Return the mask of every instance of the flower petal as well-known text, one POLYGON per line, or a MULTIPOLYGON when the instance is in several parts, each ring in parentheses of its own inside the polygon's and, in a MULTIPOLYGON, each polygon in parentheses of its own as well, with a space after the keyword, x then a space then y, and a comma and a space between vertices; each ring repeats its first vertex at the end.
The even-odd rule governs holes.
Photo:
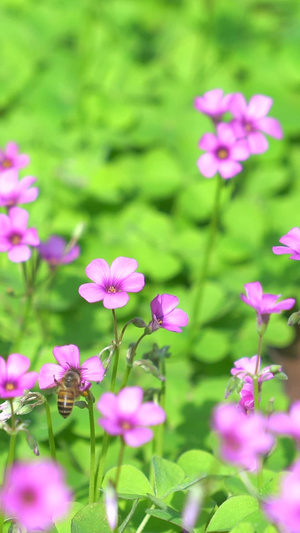
POLYGON ((247 116, 247 103, 243 94, 241 93, 234 93, 232 96, 230 103, 230 111, 234 117, 238 119, 242 119, 243 117, 247 116))
POLYGON ((247 140, 239 140, 232 146, 231 151, 231 155, 234 160, 241 161, 245 160, 249 158, 250 154, 249 146, 247 140))
POLYGON ((256 123, 257 128, 264 132, 265 133, 279 140, 283 138, 283 131, 281 125, 279 121, 271 117, 265 117, 263 118, 258 120, 256 123))
POLYGON ((256 95, 255 95, 250 99, 248 109, 248 116, 252 118, 259 119, 266 116, 272 106, 273 102, 273 99, 264 95, 258 95, 260 94, 256 95))
POLYGON ((81 368, 81 375, 83 380, 94 381, 102 381, 105 374, 105 370, 98 356, 93 356, 85 361, 82 365, 81 368))
POLYGON ((170 331, 177 332, 182 332, 181 328, 187 325, 189 320, 187 313, 180 309, 176 309, 164 317, 162 327, 170 331))
POLYGON ((71 368, 80 368, 80 354, 79 349, 76 345, 70 344, 71 345, 58 346, 53 348, 53 354, 59 365, 66 370, 68 370, 71 368))
POLYGON ((163 408, 153 402, 147 402, 142 404, 139 409, 135 417, 136 423, 140 425, 148 426, 160 424, 164 422, 166 418, 166 414, 163 408))
POLYGON ((138 292, 143 289, 143 288, 145 284, 145 278, 143 274, 139 273, 133 273, 121 282, 121 287, 123 291, 128 292, 138 292))
POLYGON ((115 259, 112 263, 110 271, 111 271, 111 281, 112 285, 116 285, 135 272, 138 266, 137 260, 131 258, 123 257, 122 256, 115 259))
POLYGON ((143 389, 139 387, 135 386, 136 387, 127 387, 122 389, 118 395, 118 409, 119 413, 123 416, 130 416, 136 413, 139 409, 141 405, 143 397, 143 389))
POLYGON ((18 383, 19 381, 19 387, 23 389, 24 390, 29 390, 34 387, 39 375, 37 372, 28 372, 19 378, 18 383))
POLYGON ((236 161, 232 160, 229 160, 225 161, 220 161, 219 164, 219 172, 221 176, 225 179, 230 179, 243 170, 243 168, 241 164, 236 161))
POLYGON ((294 249, 293 251, 291 248, 284 246, 273 246, 272 249, 273 253, 277 255, 285 254, 289 254, 294 253, 294 249))
POLYGON ((236 141, 236 137, 235 137, 233 129, 229 124, 225 123, 221 123, 217 125, 217 130, 219 141, 219 142, 223 144, 224 143, 226 147, 229 146, 233 145, 236 141))
POLYGON ((19 230, 23 235, 23 233, 27 227, 27 226, 29 215, 27 211, 21 208, 17 207, 14 207, 10 209, 9 214, 12 226, 15 230, 19 230))
POLYGON ((253 154, 258 154, 263 153, 267 150, 269 145, 267 140, 263 134, 258 131, 256 131, 248 134, 248 140, 250 151, 253 154))
POLYGON ((24 244, 20 244, 22 245, 17 245, 12 247, 10 251, 9 249, 8 255, 9 259, 13 262, 17 263, 19 262, 23 262, 27 261, 30 257, 31 256, 31 252, 30 248, 26 245, 24 244))
POLYGON ((219 142, 215 134, 209 133, 205 133, 200 140, 199 145, 199 146, 202 150, 213 151, 217 149, 219 142))
POLYGON ((12 353, 14 354, 9 355, 6 365, 7 371, 7 377, 10 379, 17 378, 26 372, 30 366, 30 360, 26 357, 22 355, 16 353, 12 353))
POLYGON ((123 429, 120 423, 117 422, 110 419, 104 419, 106 418, 102 419, 99 419, 98 422, 101 427, 109 434, 115 436, 120 435, 123 433, 123 429))
POLYGON ((106 287, 110 281, 111 276, 110 275, 110 269, 108 263, 103 259, 98 259, 93 260, 86 268, 85 270, 88 277, 103 288, 107 288, 106 287))
POLYGON ((128 303, 129 299, 128 293, 124 292, 118 292, 116 293, 105 293, 105 295, 103 299, 103 304, 105 308, 110 309, 114 309, 119 308, 124 306, 128 303))
POLYGON ((79 288, 79 293, 87 302, 92 303, 100 301, 105 297, 107 293, 105 292, 101 286, 95 283, 88 283, 81 285, 79 288))
POLYGON ((123 436, 124 440, 128 446, 133 447, 138 447, 152 440, 153 436, 153 431, 148 428, 144 428, 138 427, 140 428, 134 428, 126 431, 123 436))
POLYGON ((23 236, 22 243, 33 246, 38 246, 40 242, 37 231, 35 228, 30 228, 26 230, 23 236))
POLYGON ((111 392, 107 392, 103 394, 102 395, 97 404, 97 408, 103 416, 109 419, 117 419, 118 411, 118 403, 117 396, 111 392))
POLYGON ((203 176, 207 178, 211 178, 217 173, 218 169, 218 161, 214 154, 209 152, 202 155, 200 157, 197 162, 198 167, 203 176))
POLYGON ((177 296, 171 295, 167 293, 165 293, 161 295, 161 303, 162 311, 163 315, 166 315, 170 313, 175 309, 179 302, 179 300, 177 296))
POLYGON ((57 386, 55 379, 59 382, 63 377, 67 369, 60 367, 62 366, 52 363, 47 363, 42 366, 40 372, 38 380, 40 389, 43 389, 52 387, 57 386))

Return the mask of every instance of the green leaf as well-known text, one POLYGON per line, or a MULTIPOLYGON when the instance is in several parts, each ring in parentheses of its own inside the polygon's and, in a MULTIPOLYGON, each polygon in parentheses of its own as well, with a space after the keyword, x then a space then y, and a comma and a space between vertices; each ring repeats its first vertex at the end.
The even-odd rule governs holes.
POLYGON ((202 474, 213 475, 221 475, 228 474, 234 470, 230 467, 226 466, 216 459, 215 459, 213 455, 205 451, 201 450, 191 450, 186 452, 180 456, 177 463, 183 470, 188 478, 195 479, 202 474))
POLYGON ((209 523, 206 531, 209 532, 227 531, 234 527, 239 522, 250 515, 255 511, 259 509, 259 505, 257 500, 251 496, 245 495, 241 495, 239 496, 234 496, 225 501, 218 509, 209 523))
POLYGON ((71 522, 71 533, 99 533, 101 530, 101 533, 111 533, 111 530, 107 522, 106 511, 104 502, 99 502, 91 504, 85 506, 80 510, 76 513, 71 522))
POLYGON ((152 462, 153 464, 155 480, 155 493, 157 497, 162 497, 170 492, 179 484, 184 480, 185 474, 182 468, 176 464, 157 456, 153 458, 152 462))
POLYGON ((194 353, 197 358, 201 361, 212 364, 221 360, 226 356, 230 349, 230 346, 227 332, 224 332, 207 328, 203 332, 194 348, 194 353))
POLYGON ((255 532, 252 525, 249 523, 245 522, 241 522, 235 526, 230 531, 230 533, 255 533, 255 532))
POLYGON ((82 503, 76 502, 72 503, 72 507, 68 517, 64 520, 59 522, 60 523, 56 523, 56 528, 58 533, 70 533, 71 527, 71 522, 73 517, 84 507, 82 503))
POLYGON ((161 509, 147 509, 146 512, 148 514, 159 519, 181 527, 182 523, 182 519, 181 514, 170 507, 167 507, 169 508, 163 510, 161 509))
MULTIPOLYGON (((122 465, 120 475, 118 486, 118 493, 123 497, 127 499, 146 498, 148 493, 153 495, 154 493, 149 481, 143 473, 135 467, 130 465, 122 465)), ((116 477, 117 467, 114 467, 107 472, 104 478, 103 484, 103 488, 105 488, 111 478, 113 481, 116 477)))

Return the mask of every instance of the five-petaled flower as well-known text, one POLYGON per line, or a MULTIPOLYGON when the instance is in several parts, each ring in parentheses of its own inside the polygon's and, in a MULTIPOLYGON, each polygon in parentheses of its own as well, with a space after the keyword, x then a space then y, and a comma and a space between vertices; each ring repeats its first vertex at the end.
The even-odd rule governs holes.
POLYGON ((38 461, 27 463, 15 463, 8 471, 0 494, 1 508, 6 514, 18 522, 29 531, 44 530, 48 530, 53 528, 53 523, 65 517, 69 512, 72 499, 72 493, 66 485, 62 468, 56 463, 46 460, 38 460, 38 461))
POLYGON ((268 113, 273 103, 272 98, 262 95, 255 95, 250 99, 248 107, 244 96, 240 93, 235 93, 230 100, 230 110, 234 118, 231 124, 237 137, 242 138, 247 137, 251 154, 256 154, 265 152, 268 148, 268 142, 263 133, 265 133, 277 139, 281 139, 283 136, 282 128, 278 120, 266 116, 268 113))
POLYGON ((18 207, 12 207, 9 211, 8 215, 0 214, 0 252, 8 252, 8 256, 11 261, 17 263, 27 261, 31 255, 31 250, 28 246, 38 246, 39 242, 37 231, 35 228, 27 228, 28 218, 29 216, 27 211, 18 207))
POLYGON ((242 171, 242 166, 239 162, 247 159, 250 155, 247 140, 237 140, 232 128, 227 123, 221 123, 217 125, 217 135, 211 133, 207 133, 203 135, 199 143, 199 147, 208 152, 200 156, 197 163, 200 171, 206 178, 212 178, 218 171, 222 178, 229 179, 233 177, 238 173, 242 171))
POLYGON ((300 490, 300 460, 298 459, 293 465, 289 472, 285 474, 280 483, 280 493, 276 496, 268 496, 263 505, 263 509, 269 520, 279 526, 279 530, 286 533, 299 533, 300 529, 300 502, 299 498, 300 490))
POLYGON ((161 407, 153 402, 147 402, 142 405, 143 395, 143 390, 139 387, 128 387, 123 389, 116 395, 111 392, 104 393, 98 402, 97 407, 104 418, 99 419, 99 425, 109 434, 115 436, 121 436, 126 444, 132 447, 138 447, 150 441, 153 437, 153 431, 146 426, 158 425, 164 422, 166 417, 165 412, 161 407))
POLYGON ((0 398, 14 398, 23 395, 25 390, 31 389, 34 385, 38 377, 38 372, 27 372, 30 365, 30 360, 26 357, 17 353, 9 354, 7 361, 0 357, 0 398))
POLYGON ((231 100, 232 94, 224 95, 223 90, 221 89, 214 89, 205 93, 201 96, 196 97, 194 103, 196 109, 204 114, 208 115, 213 121, 215 123, 221 122, 225 113, 229 110, 229 105, 231 100))
POLYGON ((261 456, 269 453, 274 443, 273 437, 266 432, 267 424, 267 420, 260 414, 254 414, 247 415, 240 411, 236 405, 232 404, 219 404, 214 410, 212 422, 212 427, 217 433, 221 441, 220 454, 222 458, 232 464, 250 471, 256 471, 260 466, 260 460, 261 456))
POLYGON ((86 275, 95 283, 90 283, 84 284, 79 287, 79 294, 86 300, 91 303, 103 300, 103 306, 109 309, 114 309, 122 307, 126 305, 129 299, 127 292, 139 292, 143 288, 145 283, 143 274, 135 272, 138 265, 135 259, 123 257, 119 257, 115 259, 110 268, 106 261, 102 259, 94 259, 86 268, 86 275))
POLYGON ((274 254, 278 255, 285 254, 292 254, 290 259, 295 260, 300 260, 300 227, 294 227, 285 235, 280 238, 279 241, 286 246, 274 246, 272 249, 274 254))
POLYGON ((282 295, 276 295, 265 293, 264 295, 260 282, 252 282, 244 285, 246 292, 247 297, 243 294, 241 294, 241 298, 243 302, 252 307, 256 310, 257 314, 258 325, 267 324, 270 318, 271 314, 275 313, 279 314, 282 311, 291 309, 295 303, 295 299, 290 298, 277 302, 278 298, 282 295))
POLYGON ((51 363, 47 363, 42 366, 38 379, 40 388, 42 389, 54 387, 60 382, 66 373, 71 370, 75 370, 80 374, 81 382, 79 389, 82 392, 88 389, 91 381, 102 381, 104 376, 105 370, 98 356, 94 356, 88 359, 80 366, 80 357, 79 348, 74 344, 56 347, 52 350, 55 358, 59 364, 51 363))
POLYGON ((45 242, 41 242, 38 247, 38 251, 42 259, 49 263, 50 268, 54 268, 62 264, 67 264, 72 262, 78 257, 80 253, 80 248, 78 244, 74 244, 69 247, 66 242, 63 238, 55 235, 53 235, 45 242))
POLYGON ((8 142, 4 151, 0 149, 0 172, 2 172, 12 168, 17 170, 23 168, 28 165, 29 161, 29 156, 25 154, 19 154, 18 151, 19 149, 17 144, 12 142, 8 142))
POLYGON ((18 175, 18 171, 15 169, 11 169, 4 172, 0 173, 0 206, 10 207, 14 206, 18 204, 23 204, 27 203, 32 202, 37 198, 39 192, 38 188, 30 186, 36 181, 36 178, 31 176, 27 176, 19 180, 18 175))
POLYGON ((150 303, 152 314, 152 320, 149 325, 152 329, 154 331, 160 328, 163 328, 175 332, 180 332, 183 330, 181 328, 187 325, 189 319, 187 313, 180 309, 176 308, 179 302, 178 297, 168 294, 158 294, 150 303))

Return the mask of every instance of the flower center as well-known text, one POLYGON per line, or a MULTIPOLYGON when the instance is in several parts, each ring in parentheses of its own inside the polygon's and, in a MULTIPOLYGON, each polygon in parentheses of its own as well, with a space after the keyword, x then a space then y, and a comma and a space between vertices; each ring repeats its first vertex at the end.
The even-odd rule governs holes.
POLYGON ((21 493, 21 500, 26 504, 33 504, 36 500, 36 494, 34 490, 30 488, 25 488, 21 493))
POLYGON ((16 386, 12 383, 6 383, 5 388, 6 391, 12 391, 16 389, 16 386))
POLYGON ((219 159, 223 160, 227 158, 229 154, 227 149, 225 148, 219 148, 217 151, 217 155, 218 159, 219 159))
POLYGON ((164 322, 163 321, 162 319, 157 319, 158 324, 160 325, 164 322))
POLYGON ((122 423, 122 427, 124 430, 128 430, 132 428, 131 424, 128 422, 124 422, 122 423))
POLYGON ((10 241, 12 245, 18 245, 21 241, 21 236, 19 234, 15 234, 10 237, 10 241))
POLYGON ((109 287, 107 292, 110 293, 116 293, 117 292, 115 287, 113 286, 111 286, 109 287))
POLYGON ((2 162, 2 167, 6 169, 10 168, 14 165, 12 165, 12 161, 11 160, 6 158, 6 160, 5 158, 2 162))
POLYGON ((244 127, 246 132, 250 133, 251 132, 253 131, 253 127, 252 127, 251 123, 245 123, 244 127))

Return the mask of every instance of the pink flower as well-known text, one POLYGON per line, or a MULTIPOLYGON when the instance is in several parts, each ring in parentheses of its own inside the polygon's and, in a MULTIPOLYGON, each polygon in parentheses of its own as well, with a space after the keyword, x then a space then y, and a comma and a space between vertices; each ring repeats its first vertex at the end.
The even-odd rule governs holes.
POLYGON ((175 296, 167 294, 158 294, 150 303, 152 314, 152 320, 150 325, 154 331, 160 328, 163 328, 175 332, 180 332, 183 330, 181 328, 187 325, 188 321, 188 315, 184 311, 180 309, 176 309, 179 302, 178 298, 175 296))
POLYGON ((264 295, 260 281, 249 283, 244 285, 246 292, 247 297, 243 294, 241 294, 241 298, 243 302, 252 307, 256 310, 258 323, 259 325, 268 323, 271 314, 275 313, 279 314, 283 310, 288 310, 292 308, 295 303, 295 299, 290 298, 277 302, 278 298, 282 295, 276 295, 265 293, 264 295))
POLYGON ((198 160, 198 166, 201 173, 207 178, 211 178, 218 172, 225 179, 230 179, 238 173, 242 171, 242 166, 238 161, 246 160, 249 156, 249 150, 247 140, 238 140, 233 132, 232 128, 227 124, 221 123, 217 125, 217 135, 211 133, 207 133, 203 135, 198 146, 203 150, 207 150, 207 153, 203 154, 198 160))
POLYGON ((268 497, 263 506, 263 510, 270 521, 275 523, 279 526, 282 533, 299 533, 300 529, 300 460, 297 460, 292 467, 289 473, 286 474, 281 481, 280 488, 280 492, 278 496, 268 497))
POLYGON ((111 530, 115 531, 118 521, 118 505, 117 494, 114 486, 112 482, 113 481, 109 481, 107 486, 104 490, 104 494, 106 513, 108 523, 111 530))
POLYGON ((65 373, 71 370, 75 370, 79 373, 81 381, 80 391, 84 391, 88 389, 91 381, 102 381, 104 376, 105 370, 98 356, 94 356, 88 359, 80 366, 80 355, 78 347, 72 344, 53 348, 53 353, 55 358, 59 364, 51 363, 47 363, 42 366, 39 377, 39 385, 41 389, 53 387, 64 377, 65 373))
POLYGON ((90 283, 84 284, 79 287, 79 294, 86 300, 91 303, 103 300, 103 306, 109 309, 114 309, 122 307, 126 305, 129 299, 127 292, 139 292, 144 286, 144 274, 134 272, 138 265, 135 259, 123 257, 119 257, 115 259, 110 268, 106 261, 102 259, 94 259, 86 268, 86 275, 95 283, 90 283))
POLYGON ((69 513, 72 496, 71 492, 65 484, 64 473, 61 467, 56 463, 46 460, 39 460, 29 463, 17 463, 13 465, 6 475, 4 484, 1 490, 1 508, 6 514, 16 520, 29 531, 44 530, 49 530, 53 528, 53 521, 61 520, 69 513))
POLYGON ((8 215, 0 214, 0 252, 8 252, 8 256, 11 261, 17 263, 27 261, 31 255, 31 251, 28 245, 36 247, 39 243, 39 240, 36 228, 27 228, 28 218, 29 216, 27 211, 18 207, 14 207, 9 210, 8 215))
POLYGON ((12 168, 19 169, 23 168, 28 165, 30 160, 28 155, 22 154, 18 154, 18 145, 10 141, 6 146, 5 150, 0 150, 0 172, 5 171, 12 168))
POLYGON ((268 428, 272 432, 279 435, 286 435, 294 438, 297 442, 298 447, 300 447, 300 401, 298 401, 293 403, 290 409, 289 413, 274 413, 270 416, 268 428))
POLYGON ((0 206, 12 207, 18 204, 23 204, 27 203, 32 202, 37 198, 39 192, 38 188, 34 187, 30 188, 32 184, 36 181, 36 178, 29 176, 25 177, 19 181, 18 176, 18 171, 14 168, 1 173, 0 174, 0 206))
POLYGON ((240 93, 235 93, 230 100, 230 110, 235 119, 231 123, 237 137, 240 138, 246 137, 249 143, 250 153, 255 154, 266 152, 269 143, 261 131, 277 139, 282 139, 283 135, 282 129, 278 120, 266 116, 268 113, 273 103, 273 99, 263 95, 255 95, 250 99, 248 107, 244 96, 240 93))
POLYGON ((221 441, 220 454, 222 458, 232 464, 250 471, 255 471, 259 468, 261 456, 267 454, 271 449, 274 443, 273 437, 266 432, 266 419, 260 414, 245 415, 234 404, 221 404, 214 410, 212 422, 212 427, 217 433, 221 441))
POLYGON ((278 255, 285 254, 292 254, 290 259, 295 260, 300 260, 300 228, 294 227, 285 235, 280 238, 279 241, 286 246, 274 246, 272 249, 274 254, 278 255))
POLYGON ((214 89, 205 93, 201 96, 196 97, 194 103, 197 110, 209 116, 216 123, 221 122, 224 114, 229 110, 229 106, 232 95, 233 94, 223 95, 223 89, 214 89))
POLYGON ((153 431, 145 426, 149 426, 160 424, 164 422, 166 417, 164 410, 158 405, 152 402, 147 402, 142 405, 143 391, 140 387, 128 387, 123 389, 116 395, 110 392, 104 393, 97 404, 97 408, 104 417, 98 421, 100 426, 109 434, 115 436, 120 435, 128 446, 135 447, 140 446, 150 441, 153 437, 153 431))
POLYGON ((203 497, 203 491, 200 485, 192 485, 187 494, 185 505, 182 515, 182 527, 184 531, 186 530, 188 531, 193 530, 196 524, 198 517, 200 514, 202 505, 203 497))
POLYGON ((77 259, 80 253, 80 246, 75 244, 69 247, 66 242, 63 238, 55 235, 53 235, 47 241, 42 243, 42 241, 38 247, 38 250, 40 255, 45 261, 49 263, 50 267, 54 267, 61 264, 67 264, 72 262, 77 259))
POLYGON ((16 353, 9 355, 7 361, 0 357, 0 398, 14 398, 23 395, 25 390, 31 389, 34 385, 38 377, 38 372, 27 372, 30 365, 30 360, 26 357, 16 353))
MULTIPOLYGON (((248 382, 245 382, 240 392, 240 396, 241 398, 238 404, 243 413, 247 414, 254 410, 254 387, 253 380, 252 380, 248 382)), ((259 387, 259 391, 260 393, 260 389, 259 387)), ((260 397, 259 400, 260 402, 260 397)))

